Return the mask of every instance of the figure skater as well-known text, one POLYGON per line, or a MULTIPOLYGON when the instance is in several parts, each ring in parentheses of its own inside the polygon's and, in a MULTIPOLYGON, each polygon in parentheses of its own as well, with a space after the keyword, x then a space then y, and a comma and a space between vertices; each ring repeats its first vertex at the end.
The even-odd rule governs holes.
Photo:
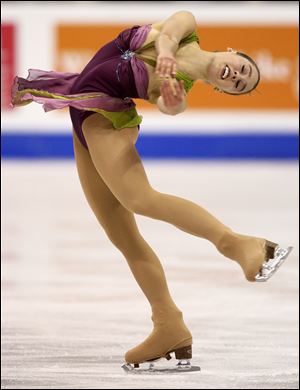
POLYGON ((159 23, 137 26, 125 30, 99 50, 80 74, 49 72, 31 69, 27 79, 16 77, 12 90, 12 106, 28 104, 33 101, 43 104, 45 111, 69 107, 73 130, 74 153, 80 181, 89 205, 108 237, 124 256, 136 280, 149 302, 152 310, 153 330, 146 340, 125 353, 126 368, 138 367, 140 363, 164 357, 169 358, 172 351, 185 368, 190 365, 192 336, 183 319, 182 311, 176 306, 169 292, 163 268, 157 256, 140 233, 134 217, 134 213, 169 223, 188 233, 210 241, 222 255, 238 263, 248 281, 265 281, 275 272, 292 248, 282 249, 276 244, 265 239, 241 234, 233 231, 200 206, 186 199, 163 193, 152 187, 147 177, 140 157, 135 146, 142 118, 138 115, 132 98, 144 99, 156 105, 161 112, 168 115, 177 115, 186 109, 186 94, 197 80, 202 80, 221 92, 237 95, 249 93, 256 88, 260 79, 260 72, 255 62, 248 56, 232 49, 222 52, 209 52, 200 48, 198 38, 195 32, 197 25, 193 14, 187 11, 179 11, 159 23), (183 365, 182 359, 187 360, 183 365))

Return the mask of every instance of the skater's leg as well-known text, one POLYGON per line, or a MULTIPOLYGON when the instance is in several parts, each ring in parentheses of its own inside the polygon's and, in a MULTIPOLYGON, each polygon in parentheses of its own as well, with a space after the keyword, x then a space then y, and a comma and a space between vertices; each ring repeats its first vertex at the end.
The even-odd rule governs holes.
POLYGON ((77 167, 81 184, 89 204, 102 227, 113 244, 119 249, 126 259, 135 278, 151 305, 154 325, 154 330, 150 337, 139 347, 127 354, 128 363, 134 358, 140 359, 161 353, 161 347, 168 349, 172 345, 187 340, 191 343, 191 334, 184 324, 181 311, 176 306, 170 294, 162 265, 154 252, 140 234, 133 214, 121 205, 98 174, 93 164, 88 151, 82 146, 74 133, 74 149, 77 167))
POLYGON ((137 128, 131 128, 119 130, 113 129, 111 124, 108 120, 96 114, 91 116, 84 121, 83 128, 85 136, 94 165, 102 178, 115 196, 126 208, 132 212, 168 222, 181 229, 197 236, 207 239, 216 244, 228 228, 208 212, 200 206, 188 200, 176 196, 165 194, 155 190, 149 182, 139 155, 134 145, 131 141, 131 135, 138 134, 137 128))
POLYGON ((209 240, 226 256, 239 262, 245 273, 247 279, 252 280, 253 276, 257 274, 265 258, 264 247, 265 240, 259 238, 244 236, 235 233, 200 206, 188 200, 176 196, 165 194, 155 190, 149 182, 142 163, 131 137, 137 135, 139 131, 135 128, 131 128, 120 130, 113 129, 110 122, 99 115, 95 114, 86 119, 83 125, 83 129, 93 162, 97 170, 109 188, 122 205, 132 212, 168 222, 181 229, 192 234, 209 240))
POLYGON ((152 306, 159 303, 172 307, 176 307, 169 292, 163 268, 157 256, 141 235, 138 229, 133 213, 123 207, 111 192, 99 175, 94 166, 88 152, 79 142, 75 134, 74 137, 74 149, 78 173, 82 187, 88 202, 96 217, 110 240, 121 252, 126 258, 135 278, 152 306))

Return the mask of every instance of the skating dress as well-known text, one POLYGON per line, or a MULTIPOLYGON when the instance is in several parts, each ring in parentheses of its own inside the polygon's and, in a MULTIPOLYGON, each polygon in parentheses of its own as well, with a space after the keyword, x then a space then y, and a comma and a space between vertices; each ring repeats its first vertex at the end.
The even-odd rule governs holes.
MULTIPOLYGON (((139 126, 142 120, 142 116, 138 115, 133 98, 148 99, 147 91, 149 82, 147 69, 144 62, 154 66, 157 62, 142 55, 143 50, 154 47, 155 41, 151 42, 139 50, 145 41, 151 29, 151 24, 140 26, 134 26, 123 31, 113 40, 102 47, 80 73, 68 73, 30 69, 27 79, 15 77, 12 89, 12 107, 26 105, 33 101, 42 104, 45 111, 49 111, 69 107, 70 115, 74 130, 83 146, 87 149, 87 144, 82 129, 82 123, 89 116, 96 112, 101 114, 111 121, 113 127, 117 130, 127 127, 139 126)), ((180 71, 174 76, 179 80, 183 80, 185 89, 188 93, 194 82, 180 71)), ((180 45, 195 41, 199 42, 197 35, 193 33, 181 40, 180 45)))

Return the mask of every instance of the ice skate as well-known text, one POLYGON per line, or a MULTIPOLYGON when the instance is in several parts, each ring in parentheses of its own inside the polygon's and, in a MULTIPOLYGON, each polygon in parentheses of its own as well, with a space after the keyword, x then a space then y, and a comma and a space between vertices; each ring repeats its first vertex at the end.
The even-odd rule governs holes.
POLYGON ((266 259, 262 265, 260 272, 254 277, 257 282, 264 282, 270 279, 283 263, 292 251, 293 247, 289 247, 285 248, 279 247, 279 245, 266 241, 266 259))
MULTIPOLYGON (((168 352, 164 357, 159 358, 152 361, 148 361, 141 363, 137 363, 133 364, 127 363, 122 366, 122 367, 126 373, 139 374, 149 374, 180 373, 200 371, 200 366, 192 366, 191 359, 183 358, 185 354, 183 350, 177 349, 177 350, 168 352), (170 353, 174 352, 175 356, 177 360, 177 364, 170 362, 172 358, 170 353)), ((188 347, 187 357, 188 356, 192 357, 191 350, 191 346, 188 347)))
POLYGON ((157 358, 138 363, 132 363, 134 364, 126 363, 122 367, 126 373, 140 374, 169 373, 180 373, 196 371, 200 371, 200 366, 192 366, 191 362, 192 354, 192 347, 190 344, 189 346, 180 348, 176 348, 157 358), (177 364, 168 362, 172 359, 171 353, 174 353, 177 360, 177 364))
POLYGON ((154 329, 147 339, 136 347, 128 351, 125 355, 125 364, 121 367, 128 373, 169 373, 199 371, 200 368, 191 365, 192 351, 192 335, 184 324, 181 311, 176 310, 165 312, 162 310, 154 310, 152 318, 154 325, 154 329), (175 353, 175 358, 178 360, 177 364, 168 363, 172 358, 171 353, 175 353))
POLYGON ((277 271, 279 267, 288 256, 293 248, 292 247, 282 248, 276 243, 260 238, 247 236, 235 233, 231 231, 226 231, 218 244, 218 250, 225 256, 237 262, 242 268, 247 280, 251 282, 260 282, 267 281, 277 271))

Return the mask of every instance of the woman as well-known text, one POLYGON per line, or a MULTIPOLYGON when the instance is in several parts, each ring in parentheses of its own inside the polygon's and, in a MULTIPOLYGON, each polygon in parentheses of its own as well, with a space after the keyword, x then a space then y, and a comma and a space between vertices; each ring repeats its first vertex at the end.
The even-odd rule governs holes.
POLYGON ((182 314, 170 295, 162 266, 156 255, 140 234, 134 217, 134 213, 170 223, 184 231, 212 242, 221 254, 239 263, 248 281, 265 281, 273 274, 292 248, 283 249, 265 239, 237 234, 201 207, 187 200, 160 192, 152 187, 148 180, 140 157, 135 147, 141 121, 132 98, 141 98, 156 104, 161 112, 168 115, 177 115, 186 109, 186 94, 197 79, 207 82, 222 92, 238 95, 251 92, 257 85, 260 77, 259 69, 252 59, 231 49, 226 52, 208 52, 200 49, 195 31, 197 22, 191 12, 181 11, 171 15, 166 21, 144 26, 135 26, 120 33, 117 38, 100 49, 80 74, 60 73, 31 70, 28 79, 15 78, 12 101, 14 106, 25 104, 35 101, 43 104, 46 111, 69 106, 74 129, 73 136, 75 157, 80 180, 88 202, 110 240, 124 255, 135 278, 151 305, 154 328, 147 340, 125 353, 125 362, 136 364, 168 356, 174 351, 177 359, 191 359, 192 335, 184 323, 182 314))

